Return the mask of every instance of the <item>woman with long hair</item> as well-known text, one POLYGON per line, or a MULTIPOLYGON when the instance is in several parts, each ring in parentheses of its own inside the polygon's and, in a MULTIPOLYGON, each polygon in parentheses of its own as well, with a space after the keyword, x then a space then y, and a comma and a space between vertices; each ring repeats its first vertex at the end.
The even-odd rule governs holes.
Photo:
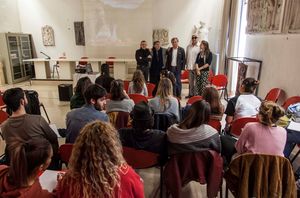
POLYGON ((110 94, 111 94, 110 100, 107 101, 106 108, 106 113, 119 111, 126 112, 130 113, 132 110, 134 106, 134 101, 130 99, 124 90, 124 84, 122 80, 119 79, 117 80, 112 81, 111 86, 110 94))
POLYGON ((143 186, 141 179, 134 171, 131 167, 127 165, 122 155, 122 149, 116 130, 108 123, 96 121, 86 125, 81 131, 74 145, 71 157, 68 166, 68 171, 59 182, 56 189, 58 197, 88 198, 97 197, 136 197, 134 198, 144 197, 143 186))
POLYGON ((92 84, 92 83, 89 77, 83 77, 78 80, 75 88, 75 92, 73 96, 71 97, 70 102, 70 107, 71 109, 78 108, 82 107, 85 103, 85 102, 83 94, 87 87, 92 84))
POLYGON ((167 133, 167 137, 169 142, 168 146, 168 150, 169 154, 172 154, 186 152, 192 152, 199 151, 205 149, 211 149, 220 152, 221 148, 220 138, 218 132, 214 128, 207 124, 209 120, 210 114, 210 106, 208 102, 201 100, 193 103, 187 115, 183 121, 178 124, 175 124, 168 128, 167 133))
POLYGON ((258 117, 259 122, 255 122, 246 124, 242 131, 241 135, 235 145, 238 154, 247 153, 254 153, 274 155, 278 155, 283 156, 283 153, 286 142, 287 136, 286 130, 282 127, 275 125, 279 118, 285 115, 284 109, 275 103, 271 101, 266 101, 262 102, 259 108, 258 117))
POLYGON ((197 77, 196 78, 196 91, 197 95, 202 95, 203 91, 205 88, 206 87, 209 75, 209 66, 211 65, 212 59, 212 54, 209 47, 209 43, 207 41, 203 40, 202 39, 200 46, 200 51, 197 56, 196 60, 195 69, 197 77))
POLYGON ((221 102, 220 99, 218 91, 215 87, 209 86, 204 89, 202 96, 202 98, 210 104, 211 112, 210 118, 213 119, 218 120, 222 120, 222 119, 224 112, 224 107, 221 102))
POLYGON ((147 88, 143 74, 141 70, 136 70, 133 75, 132 81, 129 84, 128 93, 131 94, 139 94, 143 95, 147 97, 148 96, 148 92, 147 88))
POLYGON ((46 190, 43 190, 39 181, 39 174, 46 169, 49 165, 53 154, 51 144, 47 140, 43 139, 32 139, 28 141, 23 141, 17 139, 10 144, 8 148, 10 159, 10 166, 0 165, 0 197, 40 197, 42 198, 55 197, 54 195, 46 190))
POLYGON ((176 118, 178 122, 179 120, 179 101, 173 95, 173 87, 171 82, 170 79, 166 78, 162 78, 159 82, 159 83, 156 95, 153 99, 149 100, 149 106, 153 109, 155 113, 165 113, 170 115, 174 115, 176 118))

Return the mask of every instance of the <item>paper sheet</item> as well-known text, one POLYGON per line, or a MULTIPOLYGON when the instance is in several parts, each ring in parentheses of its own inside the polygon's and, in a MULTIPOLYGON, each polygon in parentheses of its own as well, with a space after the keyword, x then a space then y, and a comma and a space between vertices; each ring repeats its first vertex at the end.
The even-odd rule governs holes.
POLYGON ((300 132, 300 123, 294 122, 295 121, 290 121, 289 125, 288 125, 287 129, 293 130, 299 132, 300 132))
POLYGON ((54 131, 58 138, 60 138, 61 137, 55 124, 51 123, 53 124, 49 124, 50 128, 54 131))

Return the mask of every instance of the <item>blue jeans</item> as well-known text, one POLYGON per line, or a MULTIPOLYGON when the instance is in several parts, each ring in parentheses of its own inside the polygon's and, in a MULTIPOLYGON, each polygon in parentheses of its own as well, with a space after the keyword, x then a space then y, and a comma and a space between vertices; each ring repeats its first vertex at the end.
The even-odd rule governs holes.
POLYGON ((176 67, 171 67, 170 72, 172 72, 174 75, 176 79, 175 90, 177 92, 172 94, 175 95, 177 97, 181 97, 182 84, 181 83, 181 70, 177 71, 179 70, 176 70, 176 67))
POLYGON ((289 157, 296 144, 300 144, 300 132, 291 130, 290 129, 286 129, 287 133, 287 139, 286 144, 284 150, 284 155, 286 158, 290 158, 289 157))

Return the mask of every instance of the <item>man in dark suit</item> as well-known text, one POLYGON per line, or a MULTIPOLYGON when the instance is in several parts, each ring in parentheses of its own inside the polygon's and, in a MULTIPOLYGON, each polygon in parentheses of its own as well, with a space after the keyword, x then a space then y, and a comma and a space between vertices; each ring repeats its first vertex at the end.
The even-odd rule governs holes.
POLYGON ((143 73, 145 80, 148 81, 149 71, 149 62, 150 62, 152 57, 151 54, 150 50, 147 47, 147 43, 144 39, 140 44, 140 49, 136 50, 135 56, 137 63, 137 69, 141 70, 143 73))
POLYGON ((171 39, 172 47, 168 49, 167 55, 166 68, 173 73, 176 79, 176 93, 173 94, 181 99, 181 92, 182 88, 181 81, 181 70, 184 70, 185 68, 185 51, 182 47, 178 46, 178 42, 179 42, 178 38, 175 37, 171 39))

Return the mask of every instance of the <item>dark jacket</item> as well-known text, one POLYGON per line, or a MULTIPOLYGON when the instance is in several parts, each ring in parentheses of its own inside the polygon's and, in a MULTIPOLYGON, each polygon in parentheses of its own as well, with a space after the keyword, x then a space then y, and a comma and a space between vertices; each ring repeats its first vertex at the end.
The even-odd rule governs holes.
MULTIPOLYGON (((176 69, 177 71, 184 70, 185 66, 185 51, 182 47, 178 47, 177 56, 177 62, 176 69)), ((166 67, 169 71, 170 69, 172 60, 172 56, 173 48, 169 48, 167 52, 167 56, 166 67)))
POLYGON ((136 50, 135 57, 138 66, 147 66, 147 67, 149 66, 149 62, 152 60, 148 58, 149 54, 150 56, 151 54, 149 49, 145 49, 139 48, 141 49, 136 50))

